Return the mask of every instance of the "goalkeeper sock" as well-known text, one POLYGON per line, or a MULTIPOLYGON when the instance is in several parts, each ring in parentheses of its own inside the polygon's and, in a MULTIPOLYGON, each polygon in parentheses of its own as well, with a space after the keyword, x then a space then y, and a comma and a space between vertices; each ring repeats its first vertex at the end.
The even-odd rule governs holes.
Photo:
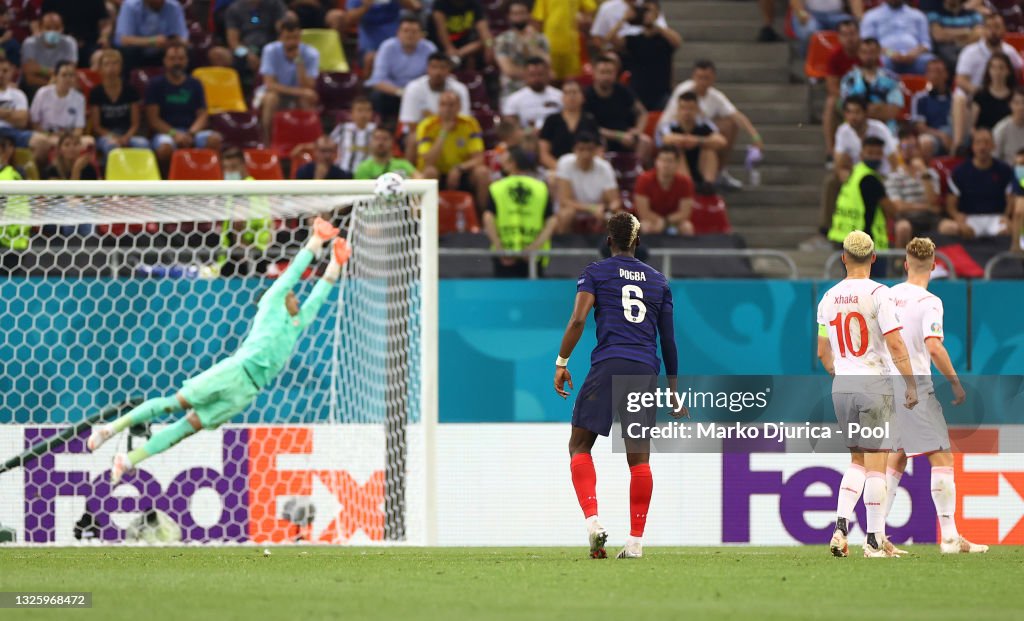
POLYGON ((133 467, 148 458, 165 451, 183 439, 196 432, 188 420, 183 417, 168 427, 153 435, 142 448, 132 450, 128 454, 128 458, 133 467))
POLYGON ((160 397, 147 400, 123 416, 114 421, 111 426, 114 433, 118 433, 133 425, 144 423, 161 414, 168 414, 183 411, 177 397, 173 395, 169 397, 160 397))
POLYGON ((572 482, 580 505, 586 519, 587 518, 597 515, 598 509, 596 494, 596 472, 591 455, 587 453, 578 453, 572 457, 570 465, 572 482))
POLYGON ((851 463, 848 468, 841 481, 838 497, 837 517, 844 518, 848 521, 852 520, 854 508, 862 493, 865 482, 865 471, 863 467, 856 464, 851 463))
MULTIPOLYGON (((885 507, 885 515, 887 519, 890 513, 894 498, 898 490, 899 484, 903 473, 888 467, 886 475, 887 497, 885 507)), ((883 526, 883 534, 885 534, 884 525, 883 526)))
POLYGON ((649 507, 653 489, 653 478, 649 464, 639 464, 630 468, 631 477, 630 484, 630 536, 638 539, 643 536, 649 507))

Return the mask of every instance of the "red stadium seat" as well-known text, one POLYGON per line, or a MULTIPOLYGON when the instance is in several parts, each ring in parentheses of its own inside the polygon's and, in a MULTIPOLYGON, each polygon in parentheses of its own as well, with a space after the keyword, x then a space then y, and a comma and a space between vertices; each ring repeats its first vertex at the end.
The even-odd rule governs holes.
POLYGON ((163 75, 164 71, 162 67, 145 67, 132 70, 130 74, 130 81, 132 85, 138 92, 140 96, 144 99, 147 86, 152 79, 158 76, 163 75))
POLYGON ((316 89, 319 96, 320 105, 324 113, 331 114, 350 109, 352 100, 363 93, 362 84, 357 73, 321 73, 316 84, 316 89))
POLYGON ((828 74, 828 62, 831 56, 840 47, 837 31, 820 31, 815 33, 810 37, 804 71, 808 79, 824 79, 828 74))
POLYGON ((931 167, 938 172, 940 183, 940 193, 944 196, 949 193, 949 180, 953 170, 963 162, 963 158, 952 156, 945 156, 932 159, 931 167))
POLYGON ((458 232, 458 215, 460 211, 465 221, 463 232, 477 233, 480 229, 473 197, 470 193, 459 191, 446 190, 439 192, 439 234, 458 232))
POLYGON ((284 178, 279 158, 273 150, 265 149, 245 149, 244 152, 246 167, 249 173, 254 179, 261 180, 283 180, 284 178))
POLYGON ((313 155, 309 151, 304 151, 300 153, 290 161, 290 179, 296 179, 297 172, 301 167, 314 161, 313 155))
POLYGON ((469 92, 470 102, 474 108, 487 108, 491 107, 491 102, 483 75, 475 71, 462 71, 456 74, 457 79, 466 86, 469 92))
POLYGON ((471 112, 480 125, 483 139, 485 145, 485 149, 493 149, 499 142, 497 134, 497 126, 500 121, 500 117, 492 110, 488 108, 475 109, 471 112))
POLYGON ((256 114, 249 112, 227 112, 210 116, 210 129, 217 132, 222 136, 224 147, 235 147, 244 149, 262 147, 262 134, 256 114))
POLYGON ((1014 47, 1019 52, 1024 52, 1024 33, 1018 32, 1007 32, 1004 37, 1004 41, 1014 47))
POLYGON ((90 93, 93 88, 101 82, 101 78, 98 71, 81 68, 77 70, 77 86, 87 101, 90 93))
POLYGON ((593 66, 589 63, 584 63, 581 68, 581 72, 575 79, 580 84, 581 88, 585 89, 593 84, 593 66))
POLYGON ((646 135, 652 139, 654 139, 657 127, 663 113, 661 110, 648 111, 648 115, 646 124, 644 130, 645 135, 646 135))
POLYGON ((208 149, 179 149, 174 151, 170 165, 169 180, 224 180, 219 157, 215 151, 208 149))
POLYGON ((731 233, 732 231, 724 200, 718 195, 703 195, 699 194, 695 196, 691 218, 695 234, 731 233))
POLYGON ((283 159, 287 159, 296 145, 304 143, 314 142, 324 133, 318 113, 314 110, 285 110, 277 112, 274 116, 272 130, 272 149, 283 159))
POLYGON ((928 86, 928 81, 924 76, 916 75, 900 75, 901 83, 901 89, 904 96, 903 119, 909 119, 912 112, 911 108, 913 96, 918 92, 927 90, 928 86))

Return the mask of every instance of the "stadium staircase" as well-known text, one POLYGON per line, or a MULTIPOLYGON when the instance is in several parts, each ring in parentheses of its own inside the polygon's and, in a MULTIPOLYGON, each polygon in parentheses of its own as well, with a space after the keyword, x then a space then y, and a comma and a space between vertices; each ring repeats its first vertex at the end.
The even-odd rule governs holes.
MULTIPOLYGON (((823 151, 820 126, 807 124, 806 85, 789 82, 790 49, 788 43, 755 43, 761 24, 757 2, 750 0, 664 0, 663 11, 670 24, 683 35, 683 44, 675 57, 675 77, 677 83, 689 78, 693 62, 701 57, 713 60, 718 68, 718 87, 754 122, 766 144, 760 186, 725 195, 732 225, 751 248, 768 248, 786 251, 797 262, 801 276, 820 277, 827 253, 804 253, 797 250, 798 244, 815 233, 823 169, 823 151)), ((730 170, 736 178, 747 181, 743 161, 748 139, 742 132, 731 159, 730 170)), ((776 30, 782 33, 785 22, 780 16, 776 21, 776 30)), ((776 9, 784 11, 788 2, 778 0, 776 9)))

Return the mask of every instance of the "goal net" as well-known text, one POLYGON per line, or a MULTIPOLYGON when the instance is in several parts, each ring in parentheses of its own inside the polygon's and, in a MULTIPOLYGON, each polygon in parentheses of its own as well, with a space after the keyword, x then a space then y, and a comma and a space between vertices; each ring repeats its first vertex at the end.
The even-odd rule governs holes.
MULTIPOLYGON (((433 429, 437 419, 437 191, 434 182, 408 181, 404 198, 386 202, 373 195, 373 181, 241 182, 23 182, 4 184, 0 210, 0 532, 20 543, 156 541, 214 543, 430 543, 434 540, 433 429), (184 381, 238 350, 255 314, 257 296, 273 282, 306 241, 313 216, 327 216, 351 242, 353 253, 328 301, 297 343, 292 360, 244 412, 217 430, 204 430, 144 462, 115 487, 109 483, 112 455, 138 446, 175 417, 159 418, 124 432, 92 454, 84 446, 91 425, 115 418, 143 399, 175 394, 184 381)), ((301 302, 328 262, 326 251, 294 289, 301 302)))

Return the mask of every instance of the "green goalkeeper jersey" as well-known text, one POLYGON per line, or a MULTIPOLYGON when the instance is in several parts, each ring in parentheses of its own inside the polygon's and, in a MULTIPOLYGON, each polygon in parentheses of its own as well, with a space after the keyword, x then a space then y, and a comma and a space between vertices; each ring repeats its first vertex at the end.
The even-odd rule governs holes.
POLYGON ((333 284, 320 279, 301 307, 298 315, 293 317, 288 312, 284 301, 287 294, 295 286, 315 256, 310 250, 302 249, 283 273, 260 300, 257 313, 249 333, 234 356, 241 360, 244 368, 256 385, 262 389, 278 375, 291 357, 295 344, 302 332, 314 319, 330 293, 333 284))

